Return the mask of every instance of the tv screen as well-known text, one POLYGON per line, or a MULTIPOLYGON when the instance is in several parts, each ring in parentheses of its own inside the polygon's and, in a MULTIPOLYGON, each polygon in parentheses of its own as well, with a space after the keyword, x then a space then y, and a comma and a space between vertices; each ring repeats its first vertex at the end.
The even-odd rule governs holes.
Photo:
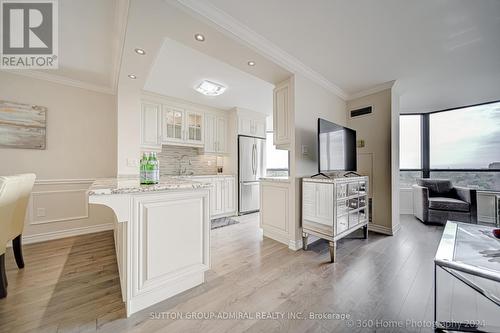
POLYGON ((320 173, 339 171, 356 171, 357 167, 356 140, 356 131, 328 121, 318 118, 318 148, 319 170, 320 173))

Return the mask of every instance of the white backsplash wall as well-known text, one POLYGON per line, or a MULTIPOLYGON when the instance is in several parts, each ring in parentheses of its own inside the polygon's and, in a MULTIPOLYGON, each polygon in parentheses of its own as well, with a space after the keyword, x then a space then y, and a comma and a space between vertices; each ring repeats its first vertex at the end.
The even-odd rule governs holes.
POLYGON ((179 159, 183 156, 181 164, 182 170, 187 170, 184 174, 188 175, 192 174, 197 175, 212 175, 217 174, 217 159, 216 155, 205 155, 201 149, 190 147, 163 145, 162 147, 162 151, 157 155, 160 163, 160 174, 163 176, 179 175, 179 159))

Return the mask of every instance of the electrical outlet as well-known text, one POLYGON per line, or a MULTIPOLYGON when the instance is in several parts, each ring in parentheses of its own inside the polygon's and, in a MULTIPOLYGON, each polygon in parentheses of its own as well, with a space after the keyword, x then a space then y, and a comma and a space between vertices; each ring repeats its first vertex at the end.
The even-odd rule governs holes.
POLYGON ((44 208, 37 208, 37 217, 45 217, 46 215, 46 209, 44 208))

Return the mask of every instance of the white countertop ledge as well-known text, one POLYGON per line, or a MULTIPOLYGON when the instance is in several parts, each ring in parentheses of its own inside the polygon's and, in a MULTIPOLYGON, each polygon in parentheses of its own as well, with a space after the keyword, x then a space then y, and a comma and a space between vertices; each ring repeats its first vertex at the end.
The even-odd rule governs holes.
POLYGON ((175 190, 208 188, 212 186, 210 183, 199 181, 195 181, 184 178, 165 177, 161 177, 158 184, 145 185, 141 184, 139 177, 127 177, 125 178, 103 178, 95 180, 87 191, 88 195, 105 195, 118 194, 141 193, 175 190))

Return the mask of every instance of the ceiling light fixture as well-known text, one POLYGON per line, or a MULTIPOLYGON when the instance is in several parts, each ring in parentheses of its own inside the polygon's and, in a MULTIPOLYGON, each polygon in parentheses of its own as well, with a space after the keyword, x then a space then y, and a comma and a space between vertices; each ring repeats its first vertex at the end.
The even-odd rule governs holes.
POLYGON ((145 55, 146 53, 144 49, 139 48, 135 48, 134 52, 135 50, 135 54, 136 53, 140 55, 145 55))
POLYGON ((131 79, 137 79, 137 76, 133 74, 129 74, 128 77, 131 79))
POLYGON ((248 61, 247 65, 248 63, 248 65, 253 67, 254 66, 257 64, 253 61, 248 61))
POLYGON ((223 94, 226 89, 226 87, 220 84, 211 81, 205 80, 198 85, 194 88, 197 91, 207 96, 217 96, 223 94))
POLYGON ((195 40, 200 41, 198 42, 202 42, 206 40, 205 39, 204 35, 200 34, 201 33, 196 33, 194 36, 195 40))

